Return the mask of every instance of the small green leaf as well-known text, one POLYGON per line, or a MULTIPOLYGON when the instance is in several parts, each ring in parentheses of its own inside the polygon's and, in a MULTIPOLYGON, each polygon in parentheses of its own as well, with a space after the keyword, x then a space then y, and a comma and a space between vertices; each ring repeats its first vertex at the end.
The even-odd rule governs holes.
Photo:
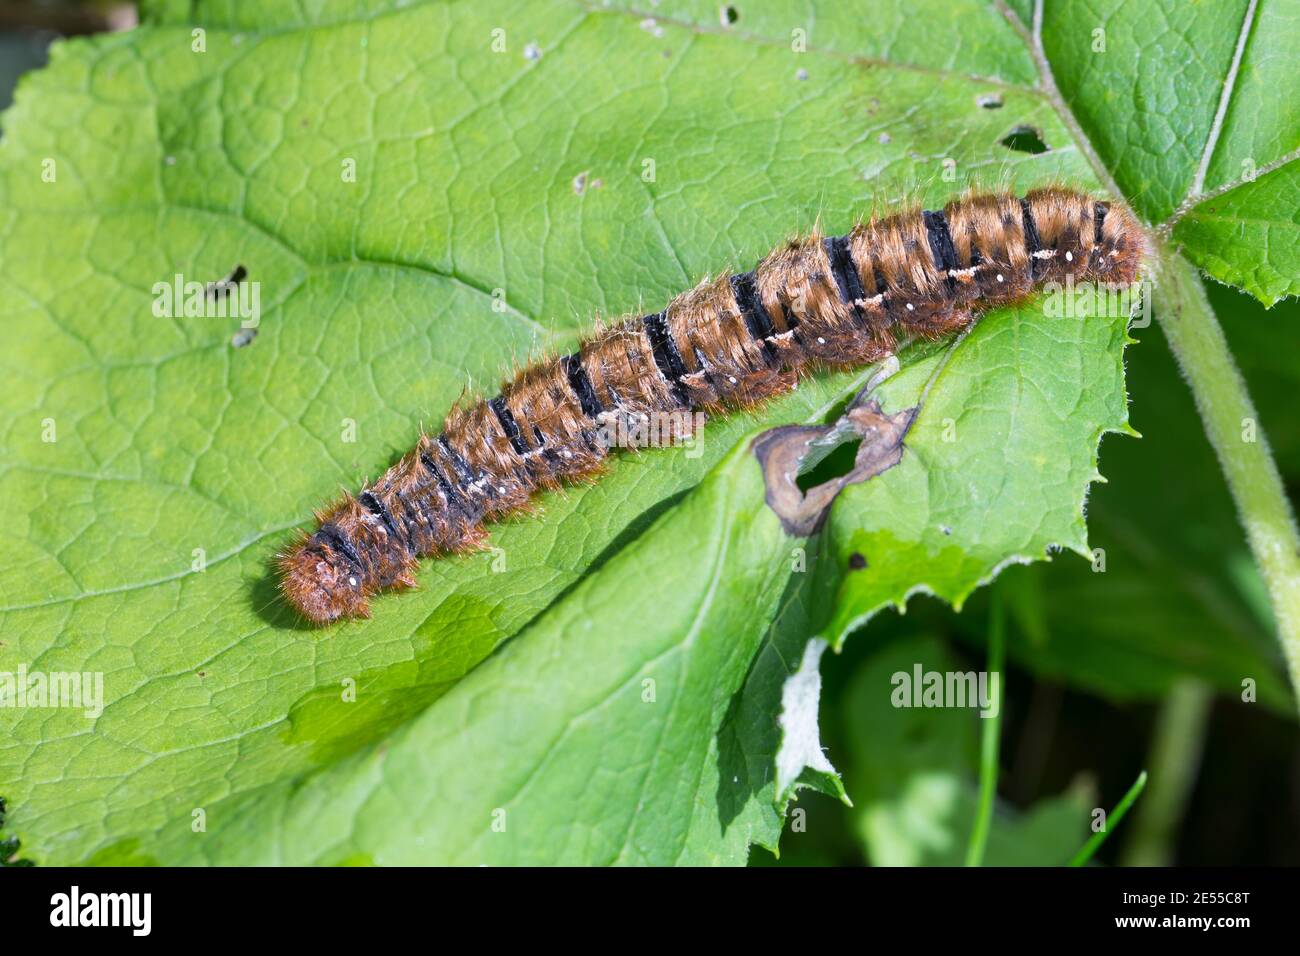
POLYGON ((1300 295, 1300 161, 1295 160, 1192 207, 1176 224, 1173 235, 1190 259, 1213 277, 1251 293, 1266 306, 1274 306, 1282 297, 1300 295))

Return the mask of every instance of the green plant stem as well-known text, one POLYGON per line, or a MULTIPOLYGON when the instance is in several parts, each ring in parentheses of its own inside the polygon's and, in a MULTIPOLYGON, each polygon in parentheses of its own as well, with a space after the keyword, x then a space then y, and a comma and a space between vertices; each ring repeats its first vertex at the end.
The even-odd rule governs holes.
POLYGON ((1182 257, 1166 248, 1163 252, 1159 286, 1162 298, 1158 312, 1161 325, 1193 394, 1206 433, 1218 457, 1254 555, 1268 589, 1293 688, 1300 701, 1300 540, 1291 508, 1245 384, 1233 360, 1221 328, 1207 298, 1198 272, 1182 257))
POLYGON ((965 864, 972 867, 981 866, 991 825, 997 785, 999 756, 1000 728, 1004 697, 1003 688, 1003 668, 1005 649, 1005 622, 1002 603, 996 591, 991 592, 988 659, 986 666, 993 692, 991 702, 995 711, 994 716, 982 718, 979 803, 968 846, 965 864), (997 675, 996 685, 992 687, 993 675, 997 675))
POLYGON ((1209 686, 1200 680, 1187 678, 1174 683, 1162 704, 1157 720, 1149 758, 1151 786, 1146 798, 1137 810, 1119 863, 1124 866, 1170 866, 1174 861, 1174 841, 1181 824, 1201 760, 1205 731, 1213 701, 1213 694, 1209 686))
POLYGON ((1071 860, 1069 866, 1080 867, 1088 863, 1108 837, 1123 819, 1134 802, 1144 789, 1148 778, 1147 772, 1143 770, 1128 791, 1107 817, 1105 826, 1091 837, 1071 860))

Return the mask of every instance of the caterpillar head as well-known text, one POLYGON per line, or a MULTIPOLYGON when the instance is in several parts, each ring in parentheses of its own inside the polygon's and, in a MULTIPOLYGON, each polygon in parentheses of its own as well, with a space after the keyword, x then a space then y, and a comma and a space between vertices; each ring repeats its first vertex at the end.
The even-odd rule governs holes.
POLYGON ((364 582, 346 558, 313 535, 279 557, 280 588, 288 601, 301 615, 313 623, 324 625, 344 617, 369 617, 369 596, 364 582))

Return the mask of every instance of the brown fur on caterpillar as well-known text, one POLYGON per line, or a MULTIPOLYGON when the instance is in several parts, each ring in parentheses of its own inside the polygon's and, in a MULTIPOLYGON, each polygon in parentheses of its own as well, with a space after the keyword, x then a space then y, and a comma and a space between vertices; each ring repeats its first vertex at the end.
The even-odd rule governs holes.
POLYGON ((596 473, 609 451, 597 433, 612 422, 641 422, 653 414, 745 407, 785 391, 811 368, 866 365, 890 355, 903 338, 938 338, 969 324, 977 312, 1021 301, 1043 283, 1066 280, 1131 284, 1145 249, 1142 230, 1128 209, 1066 188, 1030 191, 1023 199, 1006 193, 974 194, 951 202, 942 212, 909 211, 864 222, 842 237, 809 236, 771 252, 751 273, 722 275, 678 296, 663 311, 600 329, 573 355, 535 363, 504 384, 501 396, 452 410, 437 438, 422 434, 414 449, 372 484, 317 513, 319 527, 279 557, 282 592, 299 613, 317 624, 369 614, 370 598, 382 590, 415 586, 413 571, 422 556, 469 551, 482 545, 485 522, 525 508, 536 491, 596 473))

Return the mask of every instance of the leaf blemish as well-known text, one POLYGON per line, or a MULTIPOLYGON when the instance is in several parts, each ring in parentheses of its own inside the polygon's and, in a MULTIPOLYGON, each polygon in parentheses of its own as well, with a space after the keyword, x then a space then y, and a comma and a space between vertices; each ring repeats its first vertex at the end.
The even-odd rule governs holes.
POLYGON ((581 196, 589 189, 599 189, 604 184, 600 178, 590 179, 590 170, 585 170, 574 177, 572 184, 573 191, 576 195, 581 196))
POLYGON ((853 404, 837 422, 827 426, 782 426, 763 433, 753 442, 753 450, 763 472, 766 489, 765 502, 777 515, 785 531, 793 536, 805 537, 819 530, 835 499, 845 487, 865 481, 891 468, 901 460, 904 439, 918 412, 917 405, 891 415, 884 413, 875 398, 861 404, 853 404), (809 455, 814 444, 824 445, 838 436, 844 440, 834 444, 857 440, 859 444, 852 466, 847 472, 804 490, 800 489, 797 479, 803 462, 809 455))

